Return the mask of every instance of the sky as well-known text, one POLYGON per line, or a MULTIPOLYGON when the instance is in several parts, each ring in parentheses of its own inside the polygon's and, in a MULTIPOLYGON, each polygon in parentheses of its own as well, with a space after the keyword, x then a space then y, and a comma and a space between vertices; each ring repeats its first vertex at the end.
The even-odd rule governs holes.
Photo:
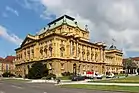
POLYGON ((105 42, 108 46, 108 47, 112 44, 116 45, 118 49, 122 50, 124 54, 124 57, 132 57, 139 56, 139 45, 138 41, 139 35, 139 0, 1 0, 0 3, 0 57, 5 57, 8 55, 15 55, 15 49, 20 46, 20 45, 26 36, 27 34, 31 34, 35 35, 42 28, 52 21, 56 18, 66 14, 72 17, 73 17, 79 22, 84 25, 88 25, 88 26, 90 33, 90 41, 93 42, 105 42))

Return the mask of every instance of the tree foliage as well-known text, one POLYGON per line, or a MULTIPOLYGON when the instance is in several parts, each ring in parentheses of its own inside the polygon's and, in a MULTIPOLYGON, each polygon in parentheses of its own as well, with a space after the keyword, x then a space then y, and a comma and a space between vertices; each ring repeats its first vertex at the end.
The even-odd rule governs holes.
POLYGON ((123 62, 124 69, 136 69, 137 68, 137 64, 135 62, 134 63, 132 59, 128 59, 127 61, 123 62))
POLYGON ((6 72, 1 75, 4 77, 14 77, 15 75, 9 72, 6 72))
POLYGON ((126 73, 129 73, 129 70, 134 71, 132 70, 137 68, 137 64, 130 58, 128 59, 124 62, 123 61, 123 66, 125 70, 126 68, 128 72, 126 73))
POLYGON ((137 70, 138 76, 139 74, 139 67, 137 70))
POLYGON ((28 75, 29 80, 30 79, 39 79, 43 77, 48 75, 48 71, 47 66, 43 64, 40 62, 36 62, 36 64, 35 62, 29 70, 28 75))

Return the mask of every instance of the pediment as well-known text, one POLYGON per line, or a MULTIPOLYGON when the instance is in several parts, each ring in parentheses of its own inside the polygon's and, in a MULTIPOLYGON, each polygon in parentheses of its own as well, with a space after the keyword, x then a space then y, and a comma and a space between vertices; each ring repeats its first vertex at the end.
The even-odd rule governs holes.
POLYGON ((23 46, 31 42, 35 41, 35 39, 33 39, 27 36, 22 43, 21 46, 23 46))

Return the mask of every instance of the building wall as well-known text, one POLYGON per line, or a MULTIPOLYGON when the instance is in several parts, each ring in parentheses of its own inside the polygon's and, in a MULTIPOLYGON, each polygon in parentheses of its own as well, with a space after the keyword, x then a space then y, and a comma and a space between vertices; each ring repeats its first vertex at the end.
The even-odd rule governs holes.
POLYGON ((17 59, 16 64, 16 74, 24 75, 27 74, 28 70, 28 66, 30 66, 35 62, 41 62, 47 65, 51 72, 57 75, 58 76, 60 76, 62 72, 73 72, 73 64, 76 64, 76 72, 82 74, 86 71, 96 71, 100 73, 101 74, 105 74, 107 66, 112 67, 112 65, 116 65, 119 61, 119 67, 121 63, 118 56, 117 57, 114 51, 111 55, 107 54, 106 53, 105 47, 107 47, 102 43, 93 43, 89 42, 89 31, 86 30, 88 29, 83 30, 78 27, 74 27, 64 23, 63 24, 56 27, 55 25, 60 24, 57 22, 54 24, 49 25, 49 28, 46 32, 46 28, 42 28, 43 33, 40 34, 35 36, 29 35, 26 38, 23 42, 21 46, 17 49, 16 50, 17 59), (114 56, 114 59, 109 59, 111 58, 106 56, 114 56))
POLYGON ((0 61, 0 76, 2 73, 2 63, 0 61))
POLYGON ((121 72, 123 68, 122 61, 123 59, 121 51, 114 49, 116 50, 112 50, 106 51, 106 62, 107 62, 106 66, 106 70, 107 72, 120 73, 120 70, 121 72))
POLYGON ((9 72, 14 74, 15 72, 15 65, 13 63, 7 62, 2 62, 1 67, 2 65, 2 73, 9 72))

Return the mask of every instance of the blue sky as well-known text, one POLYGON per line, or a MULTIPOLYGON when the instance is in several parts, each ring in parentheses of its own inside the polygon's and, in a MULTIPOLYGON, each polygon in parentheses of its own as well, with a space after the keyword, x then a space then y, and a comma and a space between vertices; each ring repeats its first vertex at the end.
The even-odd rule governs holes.
MULTIPOLYGON (((18 2, 15 0, 4 0, 0 1, 0 25, 1 27, 6 29, 6 33, 12 38, 12 34, 16 35, 18 38, 23 40, 29 32, 31 34, 36 34, 36 32, 38 32, 42 27, 46 26, 49 21, 50 23, 50 20, 44 19, 40 17, 40 12, 34 11, 36 10, 29 9, 24 7, 19 4, 19 0, 18 2)), ((15 53, 14 49, 17 48, 19 43, 17 43, 13 41, 7 40, 11 38, 6 38, 0 35, 0 56, 4 57, 8 55, 14 55, 15 53)), ((54 18, 54 17, 55 16, 51 17, 54 18)))
POLYGON ((70 15, 75 18, 80 22, 84 24, 89 26, 90 34, 90 40, 95 42, 98 41, 102 41, 109 45, 113 43, 112 38, 114 38, 116 42, 114 42, 116 46, 124 52, 124 57, 135 56, 139 56, 139 44, 135 43, 138 42, 139 28, 138 29, 139 21, 139 15, 138 17, 139 12, 137 11, 139 8, 136 6, 139 6, 137 2, 137 0, 120 0, 122 1, 117 0, 117 1, 113 0, 109 1, 109 0, 97 0, 98 1, 92 0, 81 0, 80 2, 77 0, 1 0, 0 3, 0 55, 1 57, 5 57, 8 55, 14 55, 15 53, 14 49, 18 47, 21 42, 26 36, 28 34, 35 34, 48 23, 57 17, 62 16, 60 15, 66 14, 70 15), (109 3, 105 3, 108 1, 110 2, 109 3), (79 5, 81 6, 77 6, 77 3, 79 5))

